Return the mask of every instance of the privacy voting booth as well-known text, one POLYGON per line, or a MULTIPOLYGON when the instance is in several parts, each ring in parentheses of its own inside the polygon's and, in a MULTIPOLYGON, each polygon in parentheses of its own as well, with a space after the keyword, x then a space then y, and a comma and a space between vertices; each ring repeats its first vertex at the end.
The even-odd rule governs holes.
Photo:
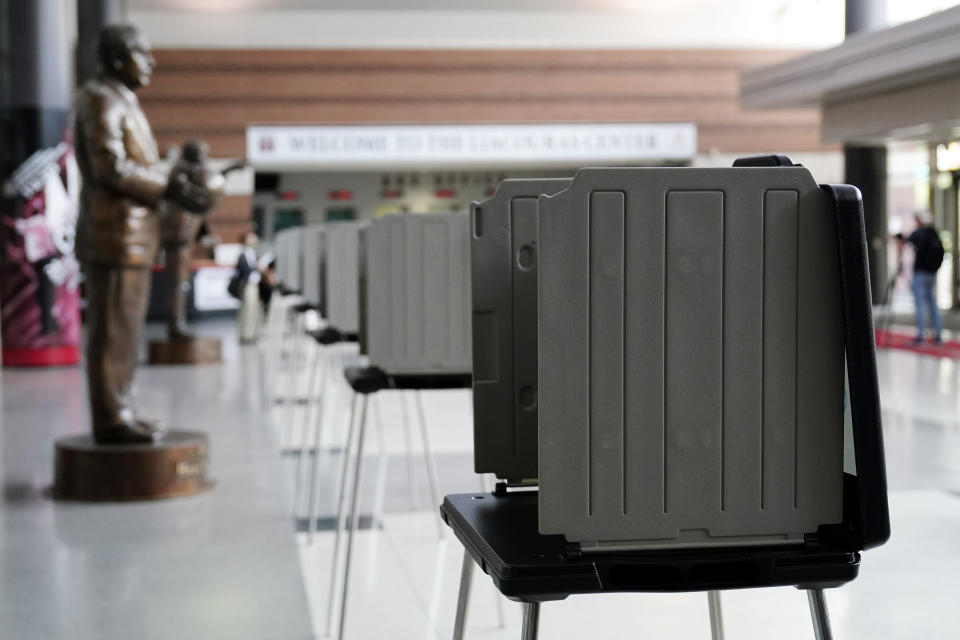
POLYGON ((743 159, 730 169, 602 168, 580 170, 569 186, 520 180, 473 208, 472 229, 475 250, 473 265, 474 350, 485 355, 474 360, 475 420, 476 467, 505 479, 492 494, 447 495, 440 511, 466 549, 454 638, 462 637, 472 566, 481 565, 502 593, 525 604, 523 638, 535 638, 540 602, 576 594, 610 591, 710 591, 711 621, 719 621, 719 589, 789 585, 808 590, 817 638, 830 638, 822 589, 851 581, 858 573, 861 550, 883 544, 890 534, 862 206, 857 189, 846 185, 818 186, 808 171, 782 156, 743 159), (497 297, 493 281, 524 265, 536 267, 536 281, 513 279, 507 292, 497 297), (537 299, 536 330, 511 303, 519 291, 537 299), (536 219, 536 259, 531 261, 528 220, 536 219), (536 396, 530 394, 531 357, 536 361, 536 396), (500 407, 489 391, 503 384, 500 407), (853 445, 845 455, 844 429, 853 445), (534 412, 538 431, 530 432, 534 412))

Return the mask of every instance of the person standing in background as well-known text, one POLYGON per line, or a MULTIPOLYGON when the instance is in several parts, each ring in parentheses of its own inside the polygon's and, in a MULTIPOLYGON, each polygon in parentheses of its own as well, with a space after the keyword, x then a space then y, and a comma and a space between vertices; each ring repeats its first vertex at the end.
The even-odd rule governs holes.
POLYGON ((250 231, 244 234, 243 241, 244 248, 238 259, 235 277, 238 281, 238 289, 241 304, 238 316, 238 336, 241 344, 250 344, 255 342, 260 323, 259 285, 261 276, 256 255, 256 249, 258 242, 258 237, 254 232, 250 231))
POLYGON ((916 309, 917 334, 913 344, 919 345, 924 341, 925 315, 928 310, 934 331, 933 342, 936 346, 942 344, 942 320, 937 303, 935 290, 936 274, 942 264, 944 256, 944 249, 928 212, 919 212, 914 215, 918 227, 906 238, 901 233, 894 236, 901 242, 907 242, 913 246, 915 253, 913 272, 912 288, 916 309))

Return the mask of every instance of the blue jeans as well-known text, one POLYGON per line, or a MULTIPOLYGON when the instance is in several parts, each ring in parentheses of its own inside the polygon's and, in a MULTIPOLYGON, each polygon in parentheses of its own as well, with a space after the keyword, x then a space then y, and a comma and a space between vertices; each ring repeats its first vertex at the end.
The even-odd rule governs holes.
POLYGON ((939 338, 942 330, 942 320, 937 304, 934 289, 937 274, 929 272, 918 271, 913 274, 912 287, 916 308, 917 339, 922 341, 925 324, 925 316, 928 309, 935 332, 935 338, 939 338))

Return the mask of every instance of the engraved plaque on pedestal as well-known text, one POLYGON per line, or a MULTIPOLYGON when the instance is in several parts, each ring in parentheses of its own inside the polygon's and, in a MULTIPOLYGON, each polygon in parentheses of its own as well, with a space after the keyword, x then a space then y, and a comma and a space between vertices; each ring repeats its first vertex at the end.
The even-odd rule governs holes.
POLYGON ((221 343, 220 339, 195 337, 187 340, 150 340, 148 347, 148 362, 152 365, 206 364, 216 364, 222 362, 221 343))
POLYGON ((69 436, 57 440, 55 447, 55 476, 53 495, 55 499, 90 501, 121 501, 148 500, 188 496, 205 491, 214 485, 208 477, 208 458, 209 446, 207 436, 202 433, 182 431, 170 431, 158 442, 150 444, 120 444, 98 445, 90 435, 69 436))

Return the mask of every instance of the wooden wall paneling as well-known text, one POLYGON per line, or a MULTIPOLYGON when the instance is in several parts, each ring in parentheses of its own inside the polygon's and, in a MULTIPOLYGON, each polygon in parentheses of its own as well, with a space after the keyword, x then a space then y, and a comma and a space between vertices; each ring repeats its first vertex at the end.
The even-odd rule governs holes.
POLYGON ((237 242, 243 232, 249 230, 252 210, 251 196, 225 196, 215 209, 208 214, 206 220, 208 228, 212 234, 220 237, 222 242, 237 242))
POLYGON ((294 70, 183 70, 172 73, 159 73, 144 94, 149 101, 174 100, 209 100, 213 101, 262 100, 266 96, 276 100, 352 100, 396 98, 420 100, 460 99, 509 100, 561 97, 574 98, 614 96, 619 98, 656 99, 668 97, 736 99, 739 89, 737 70, 600 69, 594 70, 546 69, 521 69, 503 70, 359 70, 347 69, 325 70, 306 69, 294 70))
POLYGON ((211 156, 217 158, 240 158, 245 157, 246 153, 245 127, 236 127, 220 130, 213 130, 209 128, 186 128, 173 124, 160 122, 153 124, 154 132, 162 155, 166 155, 168 149, 182 145, 185 141, 194 138, 200 138, 209 144, 211 156))
POLYGON ((221 243, 237 243, 241 242, 244 234, 251 229, 251 223, 249 219, 241 220, 221 221, 208 223, 208 227, 212 235, 218 236, 221 243))
POLYGON ((781 127, 770 128, 766 127, 716 127, 708 126, 698 128, 698 153, 708 153, 714 151, 723 152, 760 154, 767 153, 835 151, 838 147, 821 143, 819 139, 819 128, 815 126, 781 127))
POLYGON ((809 53, 805 50, 700 49, 680 50, 569 50, 542 49, 520 50, 405 50, 291 49, 287 50, 231 49, 158 49, 153 52, 158 61, 158 68, 172 70, 213 68, 248 69, 318 68, 385 69, 491 68, 515 68, 523 66, 545 68, 742 68, 774 64, 809 53))
POLYGON ((778 62, 803 53, 798 51, 675 50, 587 51, 565 50, 498 51, 282 50, 157 50, 158 68, 153 84, 142 92, 142 101, 163 149, 195 136, 207 140, 215 157, 237 157, 245 154, 245 127, 253 123, 438 123, 633 122, 694 121, 699 127, 700 151, 747 152, 770 150, 821 151, 819 114, 814 110, 776 111, 743 111, 738 104, 738 74, 747 67, 778 62))
POLYGON ((207 215, 209 220, 249 219, 252 205, 251 200, 251 196, 245 195, 240 196, 224 196, 216 208, 207 215))
POLYGON ((816 124, 819 120, 817 113, 810 110, 759 110, 755 112, 742 112, 730 101, 714 101, 677 99, 647 100, 617 99, 607 96, 601 100, 552 98, 539 100, 490 100, 409 101, 395 100, 334 101, 265 101, 216 102, 176 101, 151 102, 145 105, 148 117, 159 123, 174 122, 186 129, 215 131, 242 128, 251 123, 463 123, 510 122, 638 122, 694 121, 699 125, 754 126, 795 126, 803 124, 816 124))

